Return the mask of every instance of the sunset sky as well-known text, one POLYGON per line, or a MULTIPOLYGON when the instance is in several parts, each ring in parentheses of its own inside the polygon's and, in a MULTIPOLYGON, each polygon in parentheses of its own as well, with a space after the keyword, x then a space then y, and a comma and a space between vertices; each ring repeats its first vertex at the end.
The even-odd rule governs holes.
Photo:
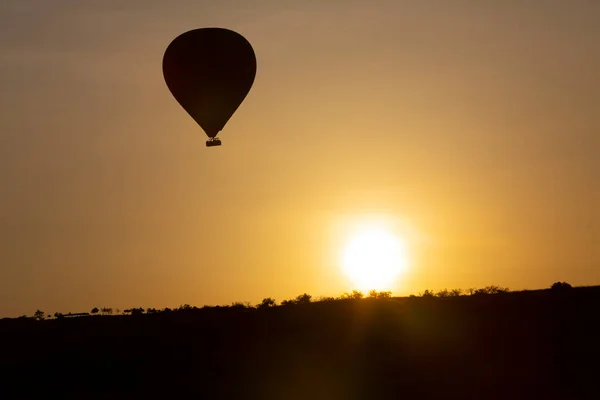
POLYGON ((405 244, 406 266, 391 289, 395 295, 416 294, 426 289, 481 287, 494 284, 516 289, 546 288, 559 279, 575 285, 600 285, 600 6, 599 0, 411 0, 129 1, 3 0, 0 4, 0 318, 31 314, 38 308, 50 313, 88 311, 93 307, 175 307, 186 303, 200 306, 245 301, 256 303, 268 295, 279 301, 305 293, 335 296, 355 288, 340 265, 345 244, 366 225, 382 224, 405 244), (176 102, 165 85, 161 69, 164 50, 175 37, 187 30, 211 26, 229 28, 242 34, 254 46, 258 67, 253 89, 221 133, 222 147, 206 148, 204 132, 176 102))

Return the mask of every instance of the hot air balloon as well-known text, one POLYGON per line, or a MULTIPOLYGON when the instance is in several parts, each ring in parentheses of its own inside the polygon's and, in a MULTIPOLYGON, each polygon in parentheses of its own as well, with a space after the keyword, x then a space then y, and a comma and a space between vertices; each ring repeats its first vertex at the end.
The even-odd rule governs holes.
POLYGON ((177 101, 205 132, 209 139, 206 143, 207 147, 218 146, 222 142, 216 137, 243 101, 252 87, 255 78, 257 65, 254 51, 251 45, 243 36, 231 30, 220 28, 202 28, 186 32, 178 36, 170 43, 165 52, 162 65, 164 78, 169 90, 177 101))

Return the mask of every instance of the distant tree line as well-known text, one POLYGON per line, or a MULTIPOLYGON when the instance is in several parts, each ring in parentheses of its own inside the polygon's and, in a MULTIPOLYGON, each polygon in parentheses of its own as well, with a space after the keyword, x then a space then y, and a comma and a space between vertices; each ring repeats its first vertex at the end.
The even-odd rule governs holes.
MULTIPOLYGON (((54 319, 61 319, 68 317, 95 316, 100 315, 105 316, 122 315, 120 314, 135 316, 146 314, 161 314, 173 312, 190 312, 202 309, 230 309, 237 310, 264 309, 282 306, 289 306, 350 300, 392 299, 392 292, 371 290, 366 297, 360 290, 353 290, 336 297, 324 296, 314 299, 310 294, 304 293, 293 298, 284 300, 278 305, 276 300, 270 297, 265 298, 259 303, 255 305, 247 301, 241 302, 234 302, 229 306, 210 306, 206 305, 201 308, 185 304, 173 309, 167 307, 162 309, 136 307, 122 310, 105 307, 100 308, 95 307, 88 313, 72 313, 64 314, 57 312, 53 314, 54 319)), ((499 295, 510 292, 508 288, 493 285, 481 288, 458 289, 433 291, 428 289, 417 295, 410 295, 409 298, 441 299, 464 296, 499 295)), ((556 282, 550 286, 551 292, 562 293, 573 288, 568 282, 556 282)), ((47 315, 44 311, 37 309, 32 317, 24 315, 18 318, 31 318, 39 321, 52 318, 52 315, 47 315)))
MULTIPOLYGON (((451 290, 445 289, 435 292, 430 290, 426 290, 418 296, 428 298, 438 297, 436 298, 445 298, 463 296, 491 295, 501 294, 510 292, 508 288, 497 286, 487 286, 487 287, 476 289, 478 288, 470 288, 465 290, 461 289, 453 289, 451 290)), ((418 297, 414 295, 410 297, 418 297)))

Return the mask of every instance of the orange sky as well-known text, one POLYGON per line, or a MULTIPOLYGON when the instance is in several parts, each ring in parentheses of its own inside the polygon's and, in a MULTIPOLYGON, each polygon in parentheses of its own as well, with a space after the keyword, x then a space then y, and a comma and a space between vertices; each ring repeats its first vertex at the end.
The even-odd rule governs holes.
POLYGON ((272 296, 279 301, 306 292, 315 295, 338 295, 353 288, 340 270, 339 253, 356 223, 385 220, 407 244, 411 264, 393 290, 398 296, 430 289, 499 285, 515 289, 549 287, 557 279, 580 285, 600 284, 600 45, 600 2, 579 0, 515 1, 470 0, 358 1, 104 1, 100 2, 4 0, 0 8, 0 316, 31 315, 37 307, 49 312, 88 311, 93 307, 174 307, 184 304, 226 304, 272 296), (252 43, 259 65, 253 89, 220 135, 222 147, 205 148, 206 135, 172 98, 162 78, 161 59, 170 40, 190 29, 215 25, 238 31, 252 43))

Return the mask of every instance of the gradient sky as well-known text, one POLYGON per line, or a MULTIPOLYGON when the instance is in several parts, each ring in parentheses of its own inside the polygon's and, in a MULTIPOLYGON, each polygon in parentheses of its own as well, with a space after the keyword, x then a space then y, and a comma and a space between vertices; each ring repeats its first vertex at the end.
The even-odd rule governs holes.
POLYGON ((398 296, 430 289, 500 285, 513 289, 544 288, 561 279, 576 285, 600 284, 600 3, 596 0, 397 0, 145 1, 3 0, 0 6, 0 316, 31 315, 38 307, 48 312, 88 311, 93 307, 174 307, 184 304, 227 304, 271 296, 280 301, 307 292, 313 295, 338 295, 353 288, 339 268, 339 254, 351 231, 365 221, 384 220, 407 244, 411 265, 393 290, 398 296), (172 98, 162 78, 162 54, 172 39, 189 29, 216 25, 238 31, 254 45, 259 67, 253 89, 221 133, 222 147, 205 148, 206 135, 172 98))

